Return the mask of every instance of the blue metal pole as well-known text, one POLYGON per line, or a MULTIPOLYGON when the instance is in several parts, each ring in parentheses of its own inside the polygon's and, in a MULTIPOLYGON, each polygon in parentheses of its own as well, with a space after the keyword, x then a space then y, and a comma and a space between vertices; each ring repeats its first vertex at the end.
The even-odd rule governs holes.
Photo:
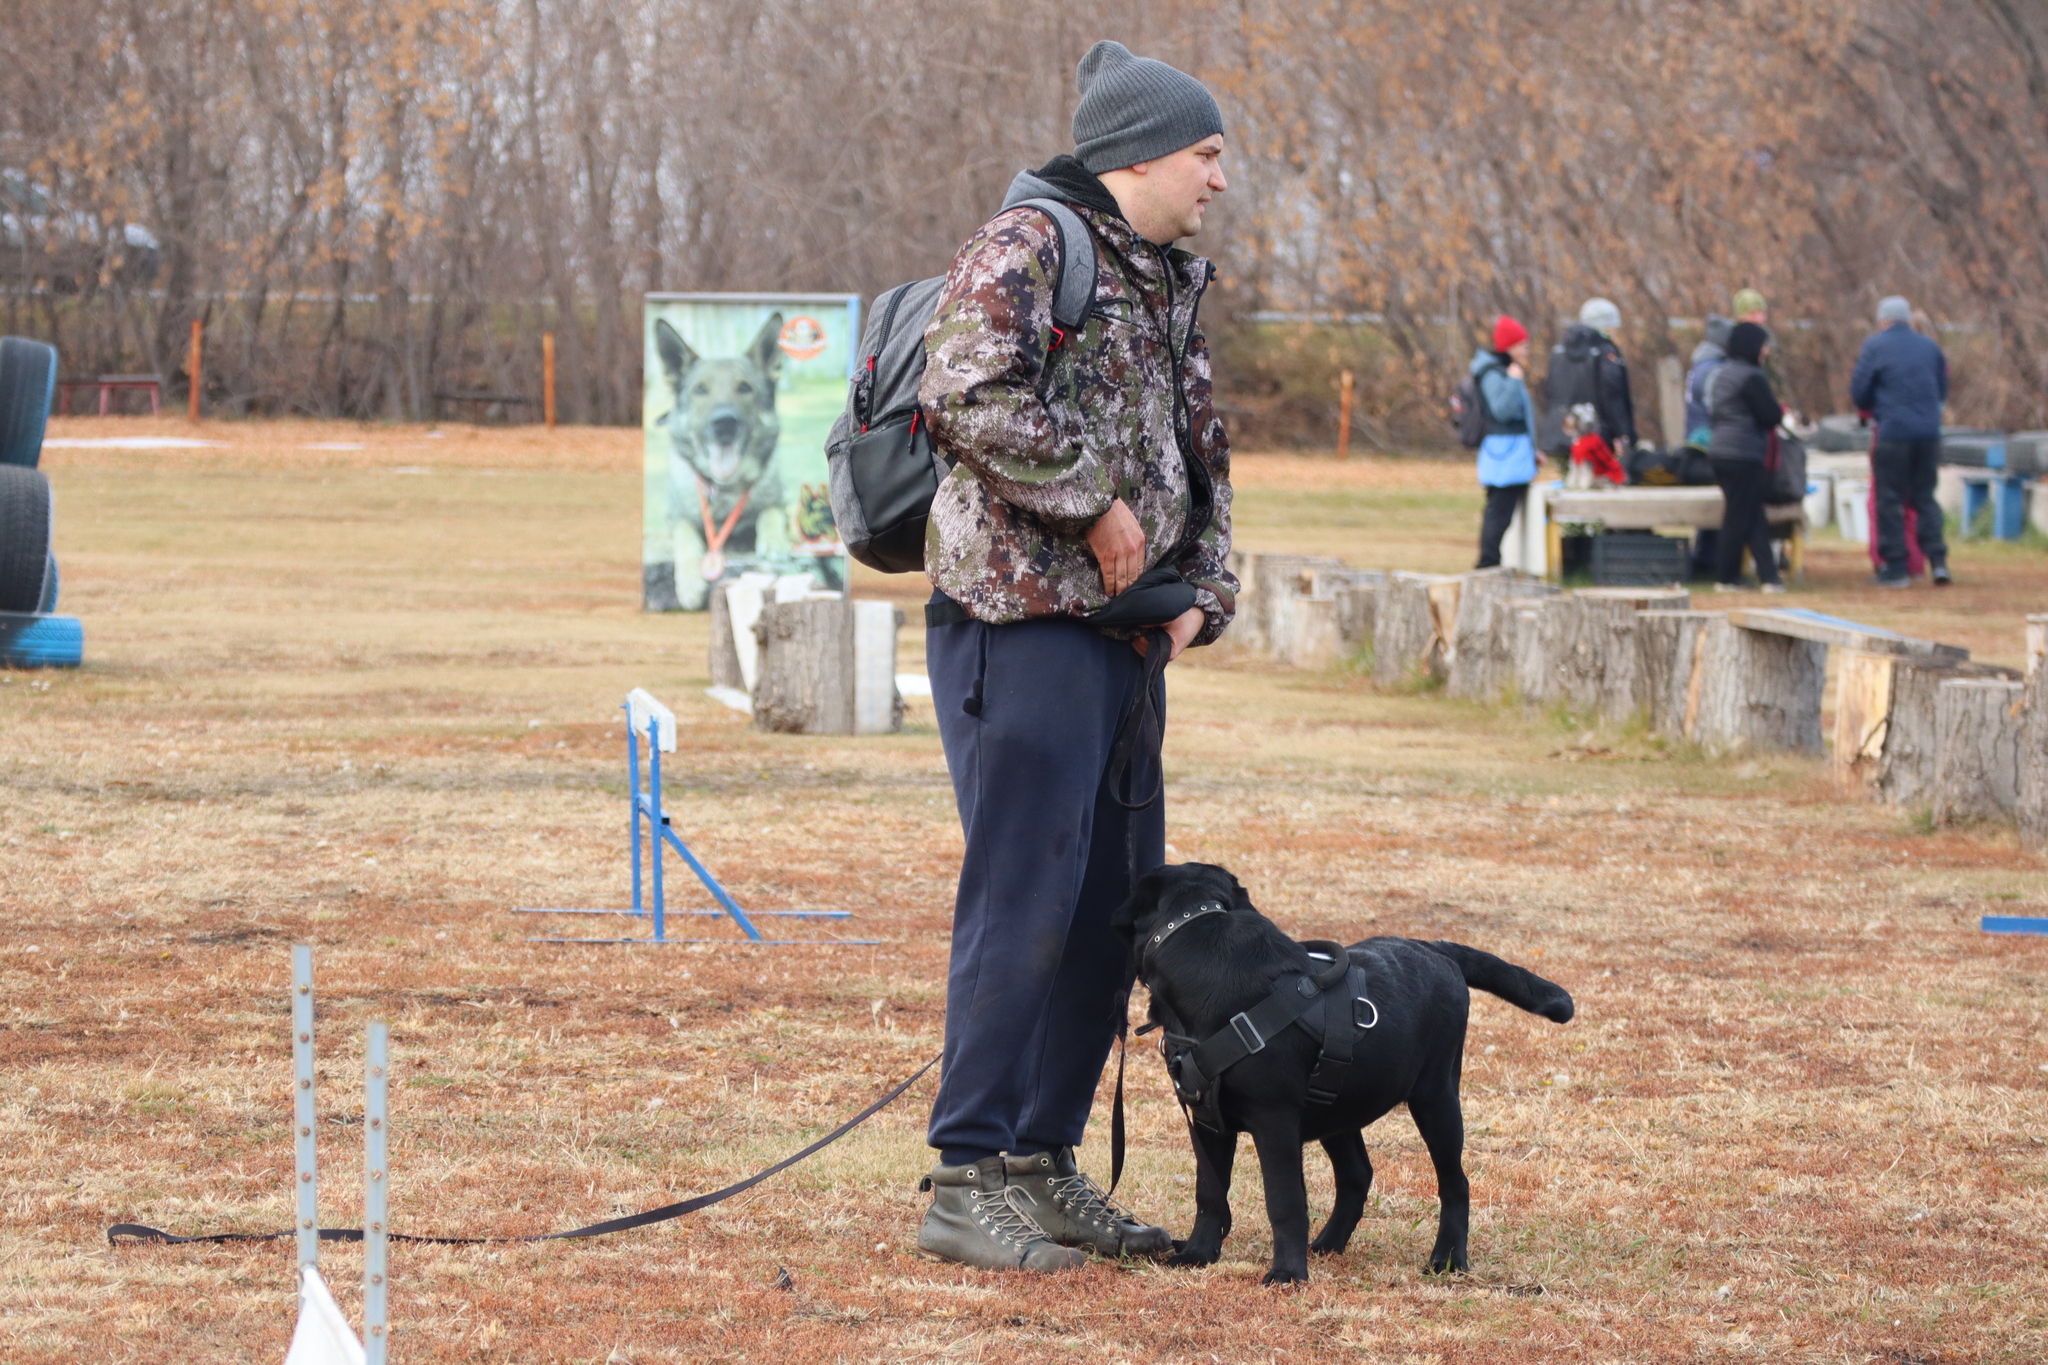
POLYGON ((373 1021, 368 1027, 365 1073, 365 1164, 363 1342, 366 1365, 386 1365, 388 1354, 388 1251, 387 1242, 389 1185, 388 1174, 388 1024, 373 1021))
POLYGON ((653 889, 652 912, 655 942, 665 942, 665 906, 663 880, 662 837, 667 830, 661 807, 661 786, 659 732, 659 720, 650 714, 648 731, 649 747, 649 809, 650 831, 653 847, 653 889))
POLYGON ((305 1268, 317 1268, 318 1255, 316 1118, 312 955, 311 945, 300 944, 292 949, 292 1023, 293 1027, 296 1239, 299 1265, 305 1268))
POLYGON ((751 940, 761 941, 762 935, 730 895, 670 828, 663 827, 659 833, 679 854, 721 905, 751 940))
POLYGON ((641 829, 642 804, 637 736, 631 725, 630 707, 628 710, 627 736, 629 755, 629 775, 630 797, 632 913, 637 916, 645 913, 642 892, 642 852, 641 829))

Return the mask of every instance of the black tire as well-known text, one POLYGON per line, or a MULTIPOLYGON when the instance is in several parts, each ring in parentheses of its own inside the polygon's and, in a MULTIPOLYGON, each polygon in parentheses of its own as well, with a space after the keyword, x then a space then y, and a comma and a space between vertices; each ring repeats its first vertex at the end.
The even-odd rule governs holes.
POLYGON ((60 590, 60 576, 57 563, 52 552, 49 558, 46 577, 37 614, 49 614, 56 612, 60 590))
POLYGON ((55 391, 58 354, 54 347, 26 338, 0 337, 0 466, 36 468, 55 391))
POLYGON ((0 612, 34 613, 42 606, 51 560, 51 495, 47 478, 35 469, 0 464, 0 612))

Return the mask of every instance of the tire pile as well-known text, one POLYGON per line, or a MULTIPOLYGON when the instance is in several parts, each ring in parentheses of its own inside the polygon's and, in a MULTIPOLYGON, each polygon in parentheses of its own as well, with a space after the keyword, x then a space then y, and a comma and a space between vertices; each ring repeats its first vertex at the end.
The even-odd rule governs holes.
POLYGON ((82 660, 83 632, 78 618, 55 614, 61 581, 52 549, 53 501, 48 478, 37 468, 56 381, 58 353, 50 346, 21 337, 0 338, 0 668, 76 667, 82 660))

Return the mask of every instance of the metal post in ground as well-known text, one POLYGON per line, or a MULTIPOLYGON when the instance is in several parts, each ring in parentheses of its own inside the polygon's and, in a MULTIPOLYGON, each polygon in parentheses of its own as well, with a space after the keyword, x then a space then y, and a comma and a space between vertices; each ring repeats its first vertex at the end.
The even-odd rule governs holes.
POLYGON ((365 1071, 365 1169, 363 1339, 366 1365, 385 1365, 388 1357, 388 1264, 387 1241, 389 1185, 388 1156, 388 1024, 375 1021, 368 1026, 365 1071))
POLYGON ((292 1011, 294 1074, 294 1107, 296 1212, 295 1229, 299 1266, 317 1267, 319 1243, 316 1160, 316 1110, 314 1080, 313 996, 312 951, 310 945, 295 945, 292 954, 292 1011))

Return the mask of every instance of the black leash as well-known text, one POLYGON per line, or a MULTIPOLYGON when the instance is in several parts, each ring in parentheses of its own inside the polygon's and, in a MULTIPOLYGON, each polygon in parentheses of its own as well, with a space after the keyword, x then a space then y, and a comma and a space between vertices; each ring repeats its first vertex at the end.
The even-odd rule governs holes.
MULTIPOLYGON (((634 1229, 678 1218, 732 1198, 831 1145, 896 1100, 940 1060, 936 1056, 885 1095, 824 1137, 798 1152, 745 1179, 717 1191, 658 1208, 561 1232, 523 1236, 456 1237, 387 1233, 387 1240, 404 1243, 446 1245, 504 1244, 587 1238, 634 1229)), ((110 1244, 137 1243, 185 1244, 270 1241, 293 1237, 294 1231, 180 1236, 138 1224, 116 1224, 106 1231, 110 1244)), ((323 1228, 318 1231, 320 1241, 360 1242, 364 1233, 358 1228, 323 1228)))
MULTIPOLYGON (((1150 807, 1163 793, 1163 727, 1154 694, 1171 659, 1171 639, 1162 628, 1153 627, 1142 633, 1147 643, 1140 686, 1119 721, 1107 774, 1119 804, 1134 814, 1150 807), (1116 787, 1132 788, 1131 764, 1141 744, 1153 755, 1156 779, 1151 795, 1134 804, 1116 787)), ((1111 1127, 1112 1162, 1109 1195, 1113 1197, 1125 1165, 1127 1138, 1124 1089, 1130 985, 1126 985, 1116 1001, 1118 1067, 1111 1127)), ((1138 876, 1134 819, 1126 827, 1127 875, 1133 889, 1138 876)))

